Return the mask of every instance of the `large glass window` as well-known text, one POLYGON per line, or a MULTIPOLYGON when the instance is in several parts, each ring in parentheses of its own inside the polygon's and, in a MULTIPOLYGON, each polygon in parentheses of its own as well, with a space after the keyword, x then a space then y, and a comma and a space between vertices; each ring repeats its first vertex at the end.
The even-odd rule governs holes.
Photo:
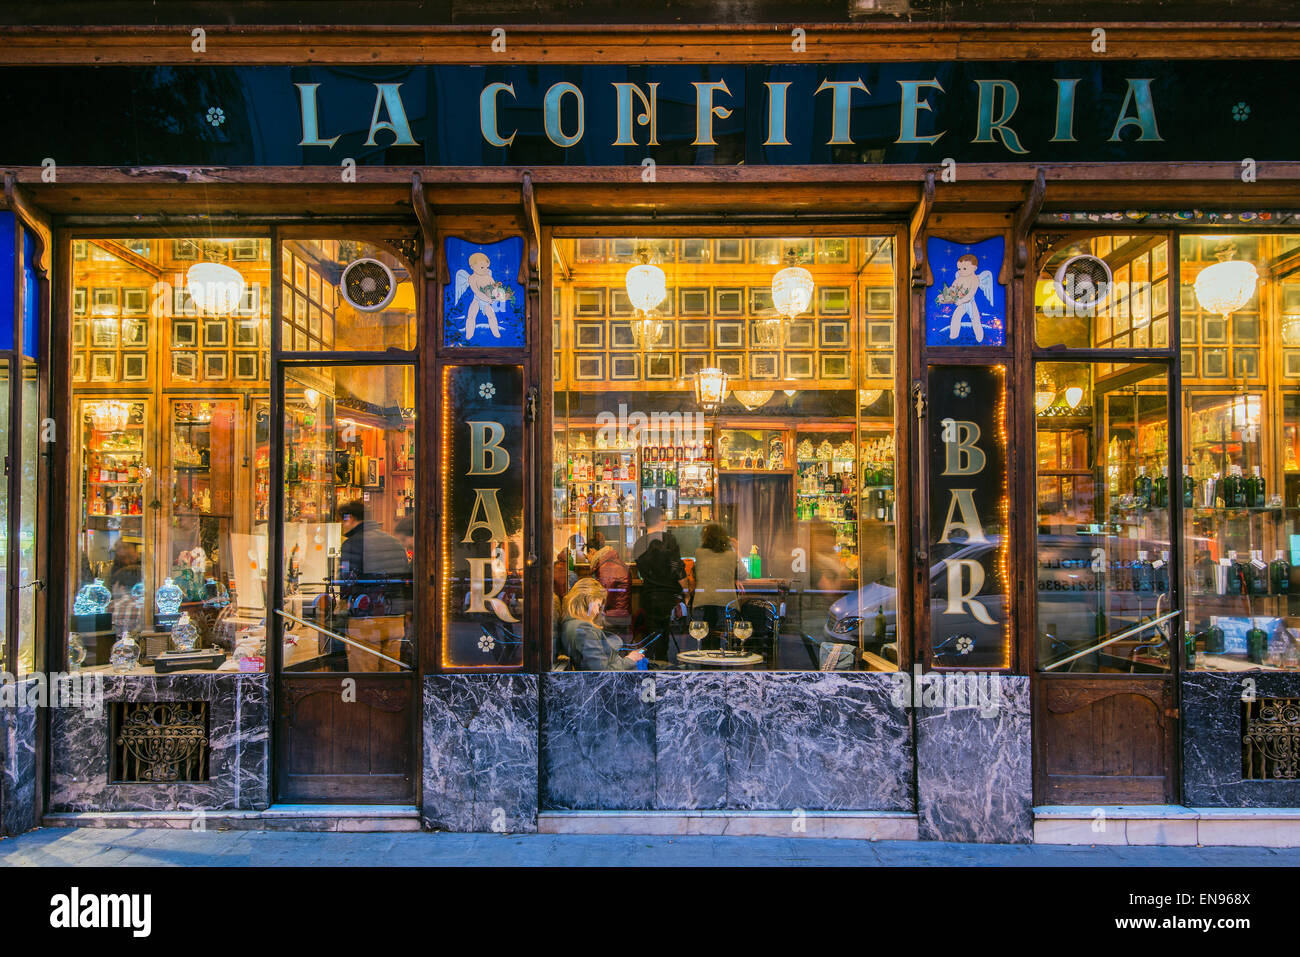
POLYGON ((885 237, 760 238, 736 235, 687 238, 565 238, 555 242, 552 545, 555 667, 588 670, 651 668, 752 668, 796 670, 893 670, 898 660, 894 449, 896 300, 892 239, 885 237))
POLYGON ((265 412, 269 398, 270 240, 251 238, 86 238, 73 241, 71 341, 72 512, 69 518, 71 602, 68 648, 70 666, 144 673, 161 659, 171 667, 255 671, 264 668, 268 480, 265 412), (176 659, 185 652, 206 653, 206 658, 176 659))
POLYGON ((1171 611, 1170 497, 1168 379, 1164 365, 1129 366, 1116 371, 1100 364, 1080 362, 1040 362, 1035 435, 1037 462, 1037 665, 1053 673, 1161 673, 1170 669, 1172 620, 1149 626, 1171 611))
POLYGON ((1184 513, 1187 652, 1190 667, 1213 670, 1300 669, 1300 593, 1291 570, 1300 560, 1300 330, 1300 234, 1215 234, 1181 236, 1180 253, 1184 461, 1181 479, 1184 513))

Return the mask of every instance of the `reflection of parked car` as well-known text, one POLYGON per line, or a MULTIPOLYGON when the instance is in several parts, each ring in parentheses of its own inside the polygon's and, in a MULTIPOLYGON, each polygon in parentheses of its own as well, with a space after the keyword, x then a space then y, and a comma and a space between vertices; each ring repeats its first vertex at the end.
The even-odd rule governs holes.
MULTIPOLYGON (((860 634, 863 648, 897 663, 896 639, 897 593, 895 585, 872 581, 843 596, 830 607, 821 641, 858 644, 860 634), (875 620, 878 614, 885 618, 885 640, 877 641, 875 620)), ((956 664, 973 653, 981 652, 1001 654, 1005 623, 1005 598, 999 594, 980 595, 978 600, 987 609, 994 625, 984 624, 969 615, 964 615, 960 633, 933 648, 936 658, 947 664, 956 664)), ((947 600, 935 589, 944 589, 948 560, 965 559, 982 561, 1000 546, 1001 538, 995 535, 984 542, 962 545, 952 554, 933 564, 930 570, 931 616, 942 615, 947 600)))

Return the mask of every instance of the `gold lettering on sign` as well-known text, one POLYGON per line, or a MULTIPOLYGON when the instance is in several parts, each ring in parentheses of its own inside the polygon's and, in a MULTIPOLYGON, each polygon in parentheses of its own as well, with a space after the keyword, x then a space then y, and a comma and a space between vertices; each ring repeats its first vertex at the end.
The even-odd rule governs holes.
POLYGON ((692 145, 717 145, 713 137, 713 117, 728 118, 732 113, 732 109, 713 105, 714 92, 720 91, 729 97, 731 94, 724 80, 706 82, 693 82, 696 92, 696 135, 692 145))
POLYGON ((614 82, 617 98, 617 125, 618 137, 612 145, 619 146, 638 146, 634 134, 634 116, 633 97, 639 101, 643 112, 635 120, 639 125, 648 126, 649 139, 646 145, 653 146, 659 145, 657 138, 657 92, 658 82, 647 83, 648 95, 636 83, 622 82, 614 82))
POLYGON ((519 621, 511 613, 504 601, 497 597, 506 585, 506 577, 500 564, 495 558, 469 558, 468 562, 470 573, 470 588, 468 609, 469 613, 485 613, 490 610, 502 621, 513 623, 519 621), (493 568, 491 591, 487 591, 488 568, 493 568), (498 579, 494 572, 499 569, 502 573, 498 579))
POLYGON ((471 432, 471 467, 466 474, 472 476, 488 476, 500 474, 506 470, 510 463, 510 453, 499 445, 505 435, 505 428, 501 423, 493 421, 476 421, 467 422, 471 432))
POLYGON ((974 488, 951 489, 950 502, 943 530, 939 542, 946 544, 950 542, 950 533, 955 529, 963 529, 966 533, 968 543, 982 543, 987 541, 974 499, 974 488), (954 518, 954 512, 958 512, 960 517, 954 518))
POLYGON ((981 436, 981 430, 976 422, 946 418, 941 421, 942 429, 941 438, 945 445, 945 464, 944 475, 976 475, 983 471, 987 462, 985 454, 976 444, 981 436))
POLYGON ((946 563, 948 602, 944 615, 959 615, 966 614, 966 607, 969 606, 969 613, 980 622, 987 625, 996 624, 984 606, 976 597, 983 588, 985 577, 984 569, 979 561, 972 559, 948 559, 946 563), (970 568, 970 577, 969 588, 962 590, 963 568, 970 568))
POLYGON ((491 541, 504 541, 507 537, 498 499, 499 489, 475 489, 476 497, 465 536, 461 539, 462 543, 471 543, 475 532, 481 529, 488 530, 491 541), (480 518, 480 510, 485 517, 480 518))

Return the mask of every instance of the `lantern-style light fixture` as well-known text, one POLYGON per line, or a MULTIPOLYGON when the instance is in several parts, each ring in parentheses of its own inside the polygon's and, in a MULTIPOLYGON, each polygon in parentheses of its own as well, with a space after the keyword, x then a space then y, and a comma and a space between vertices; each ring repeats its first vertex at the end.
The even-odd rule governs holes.
POLYGON ((774 306, 778 312, 787 319, 792 319, 806 311, 811 304, 814 288, 814 281, 812 275, 807 269, 797 265, 797 251, 792 247, 787 253, 785 258, 786 266, 775 274, 772 280, 771 290, 774 306))
POLYGON ((717 367, 709 367, 698 370, 693 377, 694 392, 697 405, 706 413, 714 413, 720 408, 726 396, 728 378, 727 373, 717 367))
POLYGON ((1227 246, 1216 253, 1220 261, 1202 269, 1196 278, 1194 285, 1196 298, 1202 309, 1226 317, 1245 306, 1255 293, 1259 278, 1258 272, 1253 263, 1235 259, 1235 247, 1227 246))
POLYGON ((104 400, 89 407, 89 413, 92 426, 95 431, 104 433, 125 431, 129 418, 129 407, 125 402, 114 400, 104 400))
POLYGON ((1041 414, 1051 407, 1057 396, 1056 386, 1048 375, 1043 372, 1041 368, 1037 377, 1034 399, 1036 412, 1041 414))
POLYGON ((204 314, 223 315, 231 313, 239 306, 245 291, 245 281, 239 271, 222 263, 210 262, 200 262, 190 267, 186 275, 187 290, 196 307, 204 314))
POLYGON ((879 400, 883 393, 882 389, 859 389, 858 393, 859 407, 865 409, 871 407, 879 400))
POLYGON ((1080 387, 1076 386, 1067 387, 1064 394, 1066 403, 1071 410, 1077 409, 1081 402, 1085 391, 1080 387))
POLYGON ((625 286, 631 305, 639 312, 646 313, 660 305, 667 296, 665 272, 659 267, 651 263, 652 249, 648 246, 640 246, 636 252, 640 264, 630 267, 625 276, 625 286))
POLYGON ((749 412, 765 404, 775 395, 774 390, 734 390, 732 394, 749 412))

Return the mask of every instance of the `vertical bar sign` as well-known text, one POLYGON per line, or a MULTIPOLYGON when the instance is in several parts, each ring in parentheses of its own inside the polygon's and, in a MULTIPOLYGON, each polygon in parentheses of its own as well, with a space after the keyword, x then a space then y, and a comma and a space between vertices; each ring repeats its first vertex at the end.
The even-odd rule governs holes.
POLYGON ((443 618, 442 657, 443 666, 497 668, 522 664, 524 511, 523 456, 523 370, 521 365, 448 365, 442 371, 440 450, 442 494, 442 520, 438 596, 443 618))
POLYGON ((930 634, 933 662, 938 667, 997 668, 1010 666, 1008 578, 1008 506, 1005 365, 957 366, 930 366, 928 374, 929 420, 930 634))

